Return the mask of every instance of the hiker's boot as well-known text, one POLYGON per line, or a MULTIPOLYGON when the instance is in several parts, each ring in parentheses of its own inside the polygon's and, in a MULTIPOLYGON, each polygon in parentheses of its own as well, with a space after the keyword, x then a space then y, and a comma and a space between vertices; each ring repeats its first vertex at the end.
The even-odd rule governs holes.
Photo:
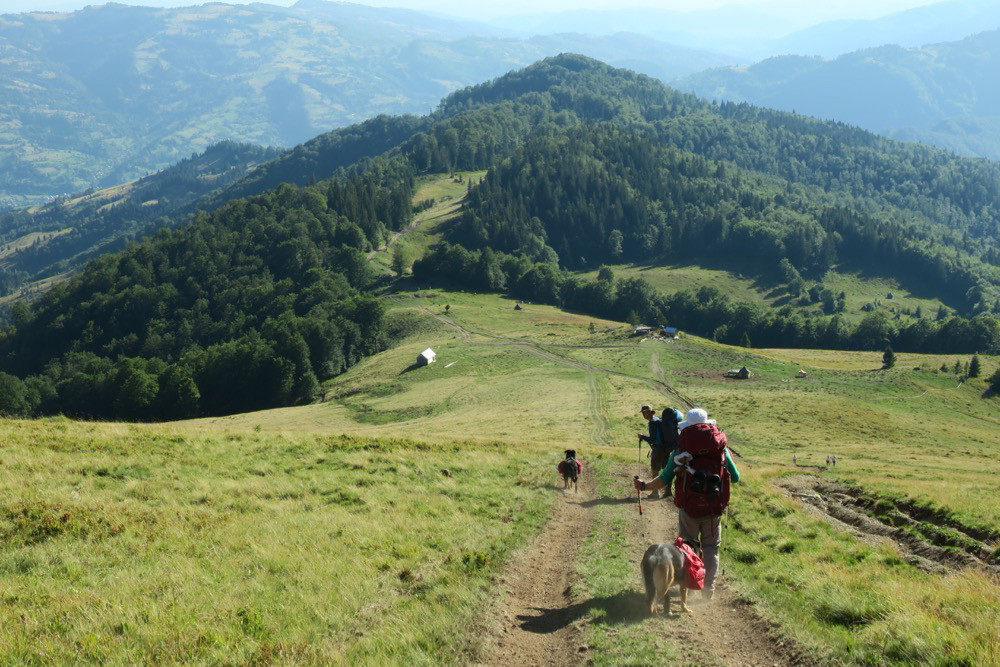
POLYGON ((654 500, 659 499, 660 495, 658 490, 654 490, 647 496, 647 500, 654 500))
POLYGON ((712 601, 714 598, 714 593, 715 593, 714 589, 705 588, 702 592, 703 598, 707 601, 712 601))

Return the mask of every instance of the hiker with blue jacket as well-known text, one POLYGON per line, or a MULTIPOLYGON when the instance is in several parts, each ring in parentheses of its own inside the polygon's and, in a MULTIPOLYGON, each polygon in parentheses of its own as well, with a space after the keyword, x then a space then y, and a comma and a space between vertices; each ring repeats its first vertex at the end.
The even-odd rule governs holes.
MULTIPOLYGON (((669 436, 665 437, 662 420, 655 413, 649 405, 642 405, 641 413, 648 423, 648 435, 637 434, 640 442, 646 442, 651 446, 650 459, 650 466, 654 475, 658 475, 661 469, 667 465, 670 453, 676 441, 676 434, 670 442, 669 436)), ((649 499, 655 499, 659 498, 658 490, 650 494, 649 499)))

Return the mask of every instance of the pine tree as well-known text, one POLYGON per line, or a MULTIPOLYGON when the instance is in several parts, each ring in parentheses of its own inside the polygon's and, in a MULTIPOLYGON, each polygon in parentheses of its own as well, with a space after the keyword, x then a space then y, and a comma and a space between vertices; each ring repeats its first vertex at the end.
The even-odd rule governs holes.
POLYGON ((751 348, 751 342, 749 338, 748 334, 745 330, 742 335, 740 340, 739 345, 745 348, 751 348))
POLYGON ((968 377, 973 378, 979 377, 981 370, 981 363, 978 357, 978 355, 974 355, 969 363, 969 368, 967 373, 968 377))
POLYGON ((883 369, 887 369, 892 368, 895 364, 897 358, 891 346, 886 346, 882 359, 883 363, 883 369))
POLYGON ((996 393, 1000 393, 1000 368, 998 368, 996 372, 989 378, 988 377, 987 382, 990 387, 991 391, 996 393))
POLYGON ((962 372, 962 366, 960 360, 956 360, 956 361, 952 369, 954 373, 959 374, 962 372))

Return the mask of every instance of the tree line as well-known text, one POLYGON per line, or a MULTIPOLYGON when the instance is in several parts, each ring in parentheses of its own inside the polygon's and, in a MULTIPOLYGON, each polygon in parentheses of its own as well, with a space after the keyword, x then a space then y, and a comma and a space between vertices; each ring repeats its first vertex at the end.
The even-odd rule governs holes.
POLYGON ((594 281, 575 276, 552 263, 531 261, 527 258, 490 249, 472 250, 446 242, 415 263, 412 270, 417 280, 445 280, 477 290, 506 293, 523 300, 549 304, 603 318, 624 321, 633 316, 646 324, 667 324, 728 344, 738 345, 745 336, 759 346, 870 350, 882 350, 889 345, 898 351, 933 353, 1000 353, 1000 319, 982 314, 972 318, 953 316, 939 320, 923 319, 891 320, 883 311, 868 314, 856 325, 837 315, 829 317, 808 316, 790 308, 774 309, 752 303, 735 301, 717 289, 708 287, 666 295, 641 278, 616 279, 611 269, 603 267, 594 281))
POLYGON ((234 201, 212 214, 199 213, 188 227, 158 232, 153 238, 126 247, 122 252, 96 258, 77 276, 53 288, 30 307, 18 302, 0 339, 0 413, 23 415, 59 413, 81 418, 157 420, 232 413, 311 401, 317 397, 321 380, 342 372, 362 358, 383 349, 389 343, 382 303, 366 293, 373 277, 365 252, 386 236, 386 222, 394 229, 408 220, 411 182, 392 165, 384 165, 365 176, 299 188, 286 184, 264 195, 234 201), (349 210, 357 222, 340 213, 349 210))

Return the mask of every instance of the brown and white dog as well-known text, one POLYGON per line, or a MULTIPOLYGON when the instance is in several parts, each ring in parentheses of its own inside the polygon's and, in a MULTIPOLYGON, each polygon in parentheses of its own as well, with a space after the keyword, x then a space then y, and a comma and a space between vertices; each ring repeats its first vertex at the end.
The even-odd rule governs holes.
MULTIPOLYGON (((686 556, 676 545, 668 543, 650 545, 643 556, 641 566, 650 614, 659 614, 659 602, 663 601, 665 613, 671 616, 669 590, 673 585, 679 585, 680 593, 681 611, 687 613, 691 611, 687 606, 687 595, 688 589, 685 578, 686 556)), ((696 552, 700 552, 700 545, 691 544, 696 552)))

